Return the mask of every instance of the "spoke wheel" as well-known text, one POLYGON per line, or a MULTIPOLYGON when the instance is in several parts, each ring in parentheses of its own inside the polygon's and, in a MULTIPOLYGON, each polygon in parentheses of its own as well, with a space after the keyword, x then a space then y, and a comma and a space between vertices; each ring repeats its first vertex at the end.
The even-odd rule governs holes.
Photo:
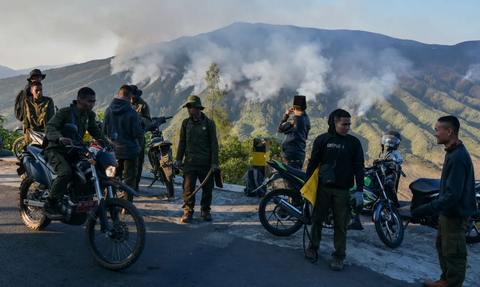
POLYGON ((289 214, 274 202, 274 198, 282 199, 288 202, 294 206, 299 210, 303 210, 303 200, 299 191, 287 189, 279 189, 267 193, 259 205, 259 218, 262 225, 267 231, 277 236, 288 236, 299 230, 303 224, 298 218, 289 214))
POLYGON ((14 141, 12 151, 17 159, 20 161, 21 160, 21 156, 25 146, 25 139, 23 136, 18 138, 14 141))
POLYGON ((111 270, 121 270, 130 266, 136 262, 143 251, 145 245, 146 229, 144 221, 137 208, 131 203, 123 199, 115 198, 105 200, 105 206, 108 219, 109 229, 105 232, 101 231, 100 216, 100 208, 97 209, 96 214, 97 219, 90 218, 87 223, 86 230, 86 238, 88 247, 92 255, 97 263, 104 268, 111 270))
POLYGON ((34 181, 31 177, 27 177, 21 182, 20 190, 18 196, 18 205, 22 220, 27 227, 33 230, 41 230, 47 227, 52 221, 41 213, 41 208, 33 206, 28 206, 24 204, 24 200, 31 200, 40 201, 43 191, 39 190, 34 181))

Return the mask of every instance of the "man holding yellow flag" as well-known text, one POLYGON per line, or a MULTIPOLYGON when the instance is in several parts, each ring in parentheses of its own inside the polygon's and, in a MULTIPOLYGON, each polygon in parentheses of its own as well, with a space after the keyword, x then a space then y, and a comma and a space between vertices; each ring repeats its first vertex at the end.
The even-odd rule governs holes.
MULTIPOLYGON (((330 265, 333 270, 339 271, 343 269, 343 263, 346 253, 347 226, 350 221, 350 201, 351 195, 350 190, 354 185, 354 178, 356 182, 357 190, 354 194, 355 205, 363 205, 364 167, 364 155, 361 143, 356 137, 349 135, 351 120, 351 116, 346 110, 338 109, 329 114, 328 125, 328 132, 321 135, 315 139, 306 174, 307 179, 318 173, 318 187, 312 215, 311 241, 306 252, 307 259, 315 258, 320 243, 323 223, 331 206, 334 219, 334 246, 335 250, 332 254, 330 265)), ((304 196, 311 201, 313 197, 306 192, 304 196)))

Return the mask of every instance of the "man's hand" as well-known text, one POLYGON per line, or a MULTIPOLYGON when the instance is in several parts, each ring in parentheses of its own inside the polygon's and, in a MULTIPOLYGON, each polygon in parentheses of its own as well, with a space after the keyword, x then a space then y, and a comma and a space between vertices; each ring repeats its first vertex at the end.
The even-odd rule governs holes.
POLYGON ((358 190, 352 195, 352 199, 356 200, 355 201, 355 207, 359 206, 363 206, 363 191, 358 191, 358 190))
POLYGON ((217 164, 212 164, 211 167, 213 170, 214 171, 219 170, 219 165, 217 164))
POLYGON ((58 140, 59 144, 64 145, 73 145, 73 143, 71 139, 70 138, 60 137, 58 140))
POLYGON ((290 108, 286 110, 285 114, 288 115, 293 112, 293 108, 290 108))
POLYGON ((418 207, 412 211, 411 210, 412 217, 416 218, 417 219, 422 219, 429 215, 435 214, 431 206, 431 203, 427 203, 429 204, 425 204, 418 207))
POLYGON ((175 163, 176 170, 177 169, 181 169, 182 165, 182 161, 181 160, 177 160, 175 163))

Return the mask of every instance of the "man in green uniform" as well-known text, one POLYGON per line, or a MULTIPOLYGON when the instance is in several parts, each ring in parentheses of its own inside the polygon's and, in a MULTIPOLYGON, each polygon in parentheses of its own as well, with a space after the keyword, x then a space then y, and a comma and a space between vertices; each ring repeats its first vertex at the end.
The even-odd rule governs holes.
POLYGON ((31 97, 26 97, 24 104, 25 108, 25 116, 23 119, 23 127, 25 138, 25 142, 27 145, 31 143, 29 132, 32 130, 44 132, 47 122, 53 117, 55 113, 53 100, 49 97, 43 97, 43 89, 42 85, 40 81, 33 81, 29 83, 30 91, 33 96, 31 97))
MULTIPOLYGON (((132 89, 132 97, 130 102, 133 108, 137 113, 140 118, 141 125, 143 130, 148 126, 152 124, 152 122, 150 114, 150 110, 148 105, 141 97, 143 92, 135 85, 131 85, 132 89)), ((137 167, 136 190, 139 191, 139 184, 141 177, 145 156, 145 135, 143 132, 141 137, 138 141, 140 148, 140 153, 138 159, 137 167)))
MULTIPOLYGON (((192 95, 182 107, 187 109, 190 117, 183 120, 180 133, 180 137, 176 160, 176 167, 180 168, 184 159, 183 173, 184 172, 183 192, 182 196, 184 203, 195 189, 197 178, 203 183, 211 167, 215 170, 219 168, 219 152, 215 122, 207 117, 202 111, 204 109, 198 96, 192 95)), ((210 213, 212 197, 212 192, 214 185, 213 174, 207 181, 202 188, 201 208, 201 217, 206 221, 211 221, 212 217, 210 213)), ((195 202, 195 196, 186 203, 184 214, 180 220, 184 223, 190 223, 193 217, 195 202)))
POLYGON ((435 135, 438 144, 444 144, 446 153, 442 171, 439 195, 437 199, 427 204, 420 206, 412 211, 412 216, 416 218, 424 218, 439 212, 439 216, 436 245, 440 266, 442 272, 439 280, 435 281, 426 280, 423 286, 434 287, 461 287, 464 281, 467 267, 467 250, 465 233, 470 216, 477 213, 474 169, 470 155, 458 136, 460 125, 459 120, 453 116, 440 117, 435 125, 435 135))
POLYGON ((47 123, 46 130, 46 137, 48 140, 48 145, 44 152, 49 163, 53 168, 57 176, 53 182, 50 195, 44 205, 44 212, 53 219, 56 215, 55 207, 56 201, 62 198, 66 191, 68 184, 72 178, 72 170, 70 165, 73 161, 68 153, 69 149, 65 145, 71 145, 73 141, 81 141, 86 131, 96 139, 105 139, 104 135, 96 123, 96 114, 92 111, 96 101, 96 96, 94 91, 88 87, 83 87, 78 91, 77 98, 70 106, 60 109, 51 120, 47 123), (72 123, 77 126, 79 136, 65 128, 66 123, 72 123))

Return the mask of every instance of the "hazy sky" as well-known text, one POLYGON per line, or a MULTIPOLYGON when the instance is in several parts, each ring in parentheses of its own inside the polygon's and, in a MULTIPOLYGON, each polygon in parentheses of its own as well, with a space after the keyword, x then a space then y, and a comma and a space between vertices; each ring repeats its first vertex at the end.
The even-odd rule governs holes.
POLYGON ((316 0, 173 0, 44 0, 40 1, 20 0, 0 0, 0 8, 2 12, 0 19, 0 64, 15 69, 27 68, 39 65, 52 65, 106 58, 126 50, 148 44, 171 40, 183 36, 189 36, 211 31, 236 22, 284 24, 325 29, 340 29, 361 30, 384 34, 396 38, 415 40, 419 42, 451 45, 470 40, 480 40, 480 23, 477 19, 480 8, 480 1, 476 0, 453 1, 449 0, 316 0))

